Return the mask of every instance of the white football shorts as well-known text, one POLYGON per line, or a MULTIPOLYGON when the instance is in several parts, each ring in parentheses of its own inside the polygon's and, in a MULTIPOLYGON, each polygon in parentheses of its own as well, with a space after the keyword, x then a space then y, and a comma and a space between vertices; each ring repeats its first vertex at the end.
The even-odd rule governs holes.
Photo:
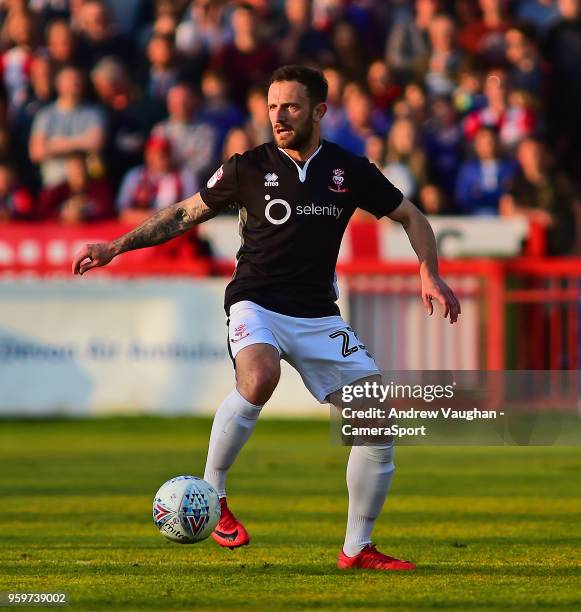
POLYGON ((339 315, 315 318, 297 318, 270 311, 250 301, 241 301, 231 305, 228 323, 228 342, 230 354, 233 360, 240 350, 249 345, 260 343, 270 344, 277 349, 281 357, 297 370, 310 393, 320 402, 324 402, 329 394, 339 389, 344 385, 351 384, 363 377, 380 373, 374 359, 349 325, 339 315))

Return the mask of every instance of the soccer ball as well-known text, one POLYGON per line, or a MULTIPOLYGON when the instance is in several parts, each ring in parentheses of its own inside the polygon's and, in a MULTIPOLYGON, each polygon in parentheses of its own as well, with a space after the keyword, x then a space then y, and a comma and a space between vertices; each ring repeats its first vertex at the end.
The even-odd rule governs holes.
POLYGON ((201 478, 187 475, 183 475, 171 479, 164 483, 156 493, 153 504, 153 520, 162 535, 171 541, 186 544, 192 544, 206 539, 214 529, 219 521, 221 512, 218 494, 210 484, 201 478))

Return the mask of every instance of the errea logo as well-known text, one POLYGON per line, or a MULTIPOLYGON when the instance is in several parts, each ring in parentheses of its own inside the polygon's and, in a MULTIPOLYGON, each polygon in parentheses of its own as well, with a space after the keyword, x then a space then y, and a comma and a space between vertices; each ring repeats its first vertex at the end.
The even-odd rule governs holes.
POLYGON ((279 186, 278 179, 278 175, 274 173, 267 173, 264 177, 265 181, 264 186, 266 187, 270 187, 279 186))

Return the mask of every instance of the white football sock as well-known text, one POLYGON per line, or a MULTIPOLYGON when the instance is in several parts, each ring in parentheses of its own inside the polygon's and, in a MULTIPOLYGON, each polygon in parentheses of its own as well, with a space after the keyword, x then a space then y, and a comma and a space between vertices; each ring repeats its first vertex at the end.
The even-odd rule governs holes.
POLYGON ((343 550, 347 556, 356 556, 366 545, 371 543, 371 533, 377 518, 381 511, 393 478, 394 466, 393 460, 394 450, 393 445, 387 446, 354 446, 351 450, 347 467, 347 484, 349 496, 349 505, 346 535, 343 550))
POLYGON ((223 401, 216 412, 212 427, 205 470, 204 479, 213 486, 221 497, 226 496, 225 485, 227 473, 242 448, 253 432, 257 422, 262 406, 256 406, 247 401, 235 388, 223 401))

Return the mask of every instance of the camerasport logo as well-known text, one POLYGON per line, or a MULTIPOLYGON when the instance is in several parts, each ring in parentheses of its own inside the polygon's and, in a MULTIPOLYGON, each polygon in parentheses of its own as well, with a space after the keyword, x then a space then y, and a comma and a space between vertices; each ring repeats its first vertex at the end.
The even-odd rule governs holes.
POLYGON ((207 182, 207 187, 209 188, 213 188, 216 184, 222 177, 224 173, 223 169, 223 165, 222 164, 210 178, 207 182))
POLYGON ((278 179, 278 175, 274 173, 267 173, 264 177, 265 181, 263 186, 270 187, 279 186, 278 179))
POLYGON ((236 343, 249 336, 251 334, 248 331, 245 323, 242 323, 234 328, 234 337, 229 339, 232 343, 236 343))
POLYGON ((332 183, 334 184, 328 186, 328 189, 334 192, 339 193, 344 193, 348 191, 348 188, 343 185, 345 179, 344 174, 344 170, 340 169, 334 169, 332 176, 332 183))

